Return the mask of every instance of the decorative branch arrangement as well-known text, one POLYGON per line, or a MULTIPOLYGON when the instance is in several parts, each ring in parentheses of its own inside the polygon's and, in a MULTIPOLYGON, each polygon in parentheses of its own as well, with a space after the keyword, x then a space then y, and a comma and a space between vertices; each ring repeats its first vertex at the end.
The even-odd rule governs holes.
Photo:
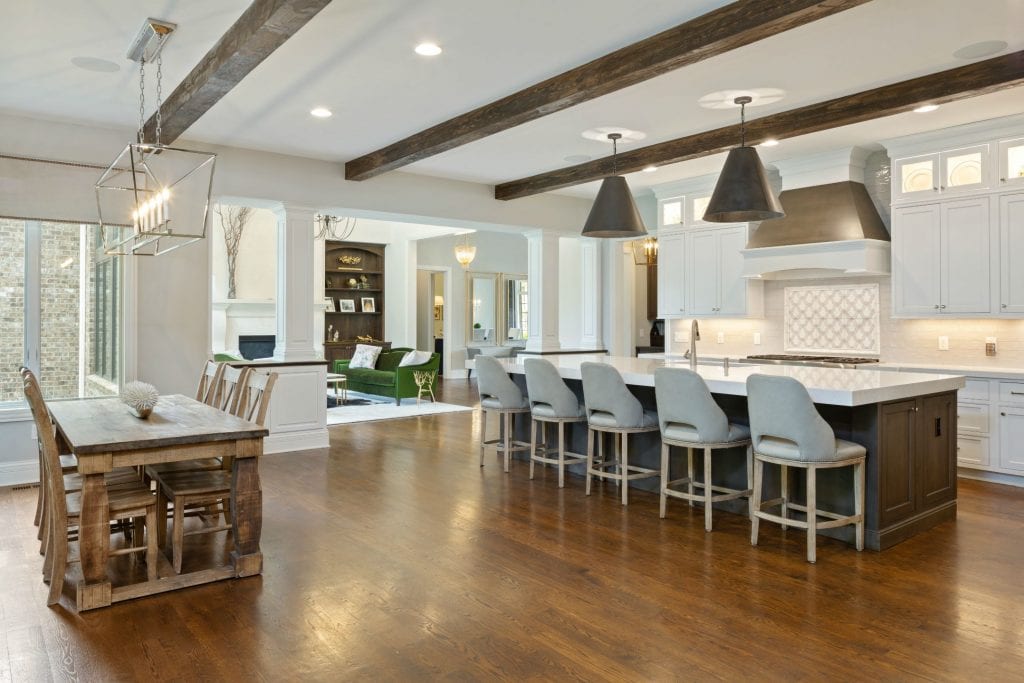
POLYGON ((216 212, 220 218, 221 225, 223 229, 227 258, 228 274, 228 286, 227 299, 236 299, 236 268, 240 243, 245 228, 254 211, 251 207, 223 206, 217 206, 216 212))

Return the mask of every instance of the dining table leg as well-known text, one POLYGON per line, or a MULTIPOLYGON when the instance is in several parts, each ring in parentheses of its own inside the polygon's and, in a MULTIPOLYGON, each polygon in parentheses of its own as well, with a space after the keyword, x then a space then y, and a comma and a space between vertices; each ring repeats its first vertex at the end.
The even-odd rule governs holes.
POLYGON ((81 498, 81 512, 79 532, 79 538, 82 574, 85 579, 77 586, 76 603, 79 611, 111 605, 111 585, 106 570, 110 539, 108 495, 103 472, 84 474, 81 498))
POLYGON ((237 452, 232 464, 231 497, 231 520, 233 531, 234 549, 231 553, 231 561, 237 577, 257 575, 262 572, 262 554, 260 550, 260 541, 262 522, 262 493, 258 469, 259 457, 262 453, 262 439, 249 439, 237 441, 237 452))

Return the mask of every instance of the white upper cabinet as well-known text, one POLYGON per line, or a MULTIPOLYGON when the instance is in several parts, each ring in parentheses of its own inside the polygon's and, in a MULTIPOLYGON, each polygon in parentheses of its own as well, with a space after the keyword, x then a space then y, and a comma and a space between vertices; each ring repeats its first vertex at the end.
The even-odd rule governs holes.
POLYGON ((706 211, 711 198, 710 193, 702 193, 688 197, 687 203, 689 220, 688 223, 692 225, 712 226, 714 223, 704 221, 703 217, 706 211))
POLYGON ((1001 266, 1000 311, 1009 314, 1024 314, 1024 193, 1005 195, 1000 197, 999 212, 1001 266))
POLYGON ((685 197, 673 197, 659 200, 658 205, 658 229, 665 228, 682 227, 684 220, 684 211, 685 197))
POLYGON ((1001 141, 998 145, 999 165, 999 183, 1001 187, 1024 186, 1024 138, 1013 139, 1001 141))
POLYGON ((898 159, 893 163, 893 202, 927 200, 936 196, 982 190, 990 187, 990 169, 989 144, 898 159))
POLYGON ((917 316, 939 314, 940 286, 940 211, 937 203, 919 206, 895 208, 893 212, 892 260, 893 313, 898 315, 917 316))
POLYGON ((763 315, 763 283, 759 280, 748 280, 743 277, 743 252, 751 231, 747 224, 711 229, 690 231, 687 247, 689 314, 696 317, 753 317, 763 315))
POLYGON ((959 317, 984 316, 994 313, 992 306, 996 281, 993 263, 993 246, 997 238, 990 216, 990 199, 986 197, 896 208, 893 214, 893 313, 898 316, 925 317, 950 315, 959 317))
POLYGON ((686 314, 685 249, 685 233, 679 230, 659 232, 658 257, 659 265, 657 273, 658 281, 658 317, 663 318, 681 317, 686 314))

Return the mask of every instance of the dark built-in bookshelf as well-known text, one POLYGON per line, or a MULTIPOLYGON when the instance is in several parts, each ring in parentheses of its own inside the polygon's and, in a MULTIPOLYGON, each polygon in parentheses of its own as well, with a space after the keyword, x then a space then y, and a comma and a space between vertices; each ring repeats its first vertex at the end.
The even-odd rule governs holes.
POLYGON ((385 245, 378 244, 334 241, 327 240, 325 244, 325 297, 333 300, 333 311, 329 309, 325 315, 324 335, 325 358, 330 361, 351 358, 357 342, 357 337, 372 337, 373 343, 389 348, 390 342, 384 342, 385 280, 385 245), (338 341, 334 341, 336 331, 338 341))

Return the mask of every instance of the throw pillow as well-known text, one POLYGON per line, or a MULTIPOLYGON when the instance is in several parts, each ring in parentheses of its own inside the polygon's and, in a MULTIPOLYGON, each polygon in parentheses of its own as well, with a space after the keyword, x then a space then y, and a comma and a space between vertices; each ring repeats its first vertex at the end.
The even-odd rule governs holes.
POLYGON ((378 357, 383 347, 370 345, 357 344, 355 351, 348 367, 353 368, 374 368, 378 357))
POLYGON ((415 366, 427 363, 431 358, 431 352, 414 350, 407 353, 403 358, 399 364, 399 367, 415 366))

